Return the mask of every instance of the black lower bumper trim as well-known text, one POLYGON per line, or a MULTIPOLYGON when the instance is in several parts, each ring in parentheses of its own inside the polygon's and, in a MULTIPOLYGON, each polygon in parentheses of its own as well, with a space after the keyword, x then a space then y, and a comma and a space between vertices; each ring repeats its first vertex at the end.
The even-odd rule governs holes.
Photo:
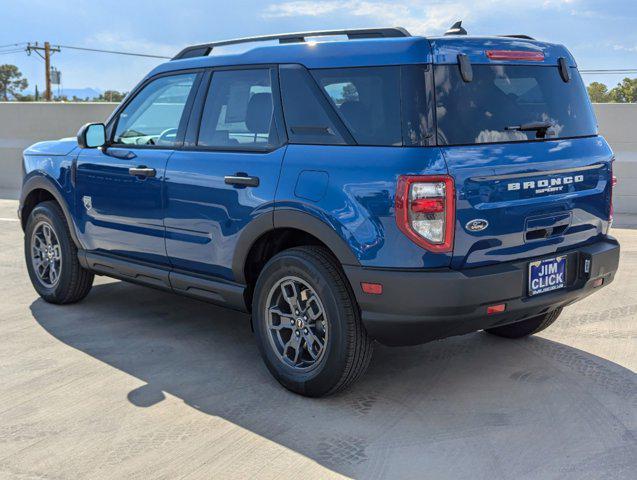
POLYGON ((362 267, 344 266, 345 272, 352 286, 361 309, 363 322, 369 334, 382 343, 389 345, 412 345, 523 320, 572 303, 583 298, 597 290, 598 279, 602 279, 602 286, 609 284, 613 279, 619 263, 619 243, 610 236, 603 240, 587 246, 560 253, 567 256, 567 284, 565 288, 548 293, 531 297, 527 296, 528 274, 528 264, 532 259, 463 270, 440 269, 427 271, 370 269, 362 267), (361 282, 381 283, 384 287, 382 295, 372 295, 363 293, 360 286, 361 282), (506 312, 487 316, 487 305, 506 303, 506 312))

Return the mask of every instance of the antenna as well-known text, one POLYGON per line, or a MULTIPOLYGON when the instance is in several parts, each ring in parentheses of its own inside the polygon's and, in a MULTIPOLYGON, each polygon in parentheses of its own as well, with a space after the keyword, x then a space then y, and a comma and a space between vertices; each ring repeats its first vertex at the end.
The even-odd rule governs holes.
POLYGON ((444 35, 446 36, 453 35, 467 35, 467 31, 462 27, 462 21, 458 21, 452 25, 450 29, 446 31, 444 35))

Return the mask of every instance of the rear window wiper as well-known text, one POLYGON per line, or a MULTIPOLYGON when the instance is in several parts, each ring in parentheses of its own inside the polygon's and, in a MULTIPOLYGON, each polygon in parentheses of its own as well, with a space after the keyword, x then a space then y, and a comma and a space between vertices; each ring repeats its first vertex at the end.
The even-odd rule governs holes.
POLYGON ((523 132, 530 131, 535 131, 537 138, 544 138, 546 135, 548 130, 556 126, 550 122, 530 122, 524 124, 513 126, 509 126, 505 127, 505 131, 519 131, 523 132))

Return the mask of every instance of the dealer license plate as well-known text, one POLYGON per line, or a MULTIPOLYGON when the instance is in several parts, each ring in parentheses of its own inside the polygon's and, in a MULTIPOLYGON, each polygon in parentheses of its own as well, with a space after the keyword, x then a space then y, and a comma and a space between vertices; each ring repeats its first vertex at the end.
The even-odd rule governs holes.
POLYGON ((566 284, 566 256, 559 256, 559 257, 530 262, 529 265, 529 283, 528 290, 530 296, 541 294, 564 288, 566 284))

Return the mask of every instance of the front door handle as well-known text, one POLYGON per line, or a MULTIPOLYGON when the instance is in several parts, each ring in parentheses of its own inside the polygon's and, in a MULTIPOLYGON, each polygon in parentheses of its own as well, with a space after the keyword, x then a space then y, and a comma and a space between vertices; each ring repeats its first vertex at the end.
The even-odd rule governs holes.
POLYGON ((237 174, 232 176, 224 176, 225 185, 226 184, 245 187, 247 186, 251 187, 255 187, 259 186, 259 178, 242 174, 237 174))
POLYGON ((149 168, 144 166, 141 166, 137 167, 133 167, 129 168, 129 174, 134 176, 145 177, 155 177, 156 175, 156 170, 152 168, 149 168))

